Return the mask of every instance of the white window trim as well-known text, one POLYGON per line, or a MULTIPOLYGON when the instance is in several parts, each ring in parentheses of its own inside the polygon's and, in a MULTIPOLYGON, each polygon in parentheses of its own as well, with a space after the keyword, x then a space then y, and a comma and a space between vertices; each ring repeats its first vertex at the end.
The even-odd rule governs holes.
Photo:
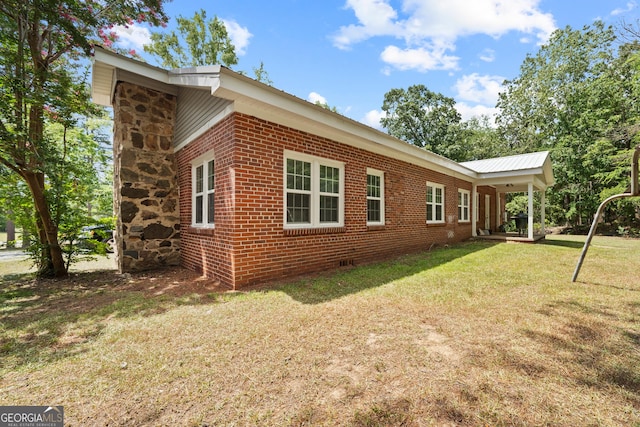
POLYGON ((384 172, 382 171, 370 168, 367 168, 367 175, 379 176, 380 180, 380 197, 369 197, 367 194, 367 200, 380 200, 380 221, 368 221, 368 211, 367 214, 367 225, 385 225, 385 204, 384 181, 384 172))
MULTIPOLYGON (((344 227, 345 173, 345 164, 341 162, 304 154, 288 150, 284 150, 283 163, 283 225, 285 229, 300 229, 321 228, 344 227), (311 187, 310 210, 310 223, 295 223, 291 224, 287 223, 287 194, 289 190, 287 187, 287 159, 296 160, 311 163, 311 187), (339 170, 339 176, 338 211, 339 222, 320 222, 320 165, 336 168, 339 170)), ((294 189, 293 192, 299 192, 294 189)))
POLYGON ((214 175, 215 173, 215 159, 214 155, 211 151, 191 161, 192 175, 191 200, 192 213, 191 218, 191 226, 199 228, 215 228, 215 207, 214 210, 214 223, 208 223, 208 195, 213 193, 215 198, 215 176, 214 179, 214 189, 208 189, 208 165, 210 161, 214 160, 214 175), (201 166, 203 167, 203 190, 202 194, 203 198, 203 223, 196 223, 196 196, 200 193, 196 193, 196 169, 201 166))
POLYGON ((462 197, 462 203, 458 202, 458 207, 461 212, 464 212, 464 207, 468 208, 467 209, 467 218, 461 217, 458 218, 458 221, 462 223, 466 223, 471 222, 470 217, 471 219, 471 194, 469 190, 462 189, 458 189, 458 193, 463 195, 467 195, 467 204, 465 207, 464 202, 464 197, 462 197))
POLYGON ((433 208, 432 217, 436 219, 436 206, 442 206, 442 219, 438 220, 434 219, 430 220, 427 219, 426 224, 445 224, 445 212, 446 214, 445 205, 446 201, 445 194, 445 187, 443 184, 439 184, 431 182, 427 182, 425 189, 425 208, 427 204, 427 195, 428 187, 432 187, 434 191, 433 198, 434 196, 433 204, 433 208), (442 201, 439 205, 435 203, 435 192, 436 188, 442 189, 442 201))

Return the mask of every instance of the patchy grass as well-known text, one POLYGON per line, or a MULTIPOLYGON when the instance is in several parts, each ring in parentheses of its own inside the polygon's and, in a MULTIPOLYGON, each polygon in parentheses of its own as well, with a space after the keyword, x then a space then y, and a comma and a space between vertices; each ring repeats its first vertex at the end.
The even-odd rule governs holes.
POLYGON ((424 426, 518 426, 541 425, 568 426, 640 426, 640 246, 639 240, 595 237, 577 284, 570 281, 584 237, 556 236, 540 245, 473 242, 243 292, 222 292, 212 282, 180 269, 121 278, 112 271, 79 273, 62 282, 36 281, 26 276, 0 277, 0 404, 64 405, 67 425, 123 425, 424 426))

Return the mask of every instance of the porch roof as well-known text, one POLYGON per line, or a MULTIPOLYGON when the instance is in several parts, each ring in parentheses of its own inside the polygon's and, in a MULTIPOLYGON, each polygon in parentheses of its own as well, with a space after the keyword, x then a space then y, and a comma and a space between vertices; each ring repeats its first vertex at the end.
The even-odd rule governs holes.
POLYGON ((496 187, 498 192, 520 192, 527 191, 528 185, 531 182, 537 190, 544 190, 548 187, 554 184, 554 179, 549 151, 538 152, 495 158, 465 162, 460 164, 476 172, 479 178, 478 185, 490 185, 496 187))

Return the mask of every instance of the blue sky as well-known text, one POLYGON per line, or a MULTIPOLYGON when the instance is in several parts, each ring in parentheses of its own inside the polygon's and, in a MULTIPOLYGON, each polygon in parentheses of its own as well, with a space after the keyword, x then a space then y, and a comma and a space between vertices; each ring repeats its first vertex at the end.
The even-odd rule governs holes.
MULTIPOLYGON (((608 24, 633 23, 640 17, 639 4, 628 0, 465 0, 273 0, 269 1, 241 0, 211 2, 175 0, 165 7, 171 19, 166 30, 174 29, 175 16, 192 17, 195 11, 204 8, 209 19, 215 16, 223 20, 236 47, 240 62, 233 68, 253 76, 252 70, 262 62, 275 87, 306 100, 325 102, 352 119, 378 127, 384 95, 390 89, 422 84, 431 90, 453 98, 464 119, 480 114, 492 115, 503 80, 518 77, 520 66, 528 53, 534 54, 555 29, 569 26, 578 29, 599 19, 608 24)), ((120 28, 120 46, 143 53, 142 45, 149 40, 149 28, 139 25, 126 29, 120 28)), ((146 61, 156 64, 152 58, 143 55, 146 61)))

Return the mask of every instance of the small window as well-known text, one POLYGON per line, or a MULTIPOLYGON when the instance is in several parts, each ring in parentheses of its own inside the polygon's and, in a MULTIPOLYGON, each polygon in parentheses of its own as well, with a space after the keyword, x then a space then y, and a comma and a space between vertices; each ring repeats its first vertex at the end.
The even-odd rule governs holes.
POLYGON ((213 227, 215 220, 215 160, 209 155, 203 160, 202 158, 195 161, 192 165, 192 173, 193 177, 192 190, 192 225, 199 227, 213 227))
POLYGON ((427 211, 427 223, 444 223, 444 186, 440 184, 436 184, 427 182, 427 189, 426 203, 427 211))
POLYGON ((371 169, 367 169, 367 225, 380 225, 384 224, 384 173, 382 172, 371 169))
POLYGON ((344 222, 344 164, 329 160, 287 151, 285 151, 285 227, 290 228, 342 226, 344 222))
POLYGON ((459 222, 470 222, 470 192, 467 190, 458 189, 458 218, 459 222))

